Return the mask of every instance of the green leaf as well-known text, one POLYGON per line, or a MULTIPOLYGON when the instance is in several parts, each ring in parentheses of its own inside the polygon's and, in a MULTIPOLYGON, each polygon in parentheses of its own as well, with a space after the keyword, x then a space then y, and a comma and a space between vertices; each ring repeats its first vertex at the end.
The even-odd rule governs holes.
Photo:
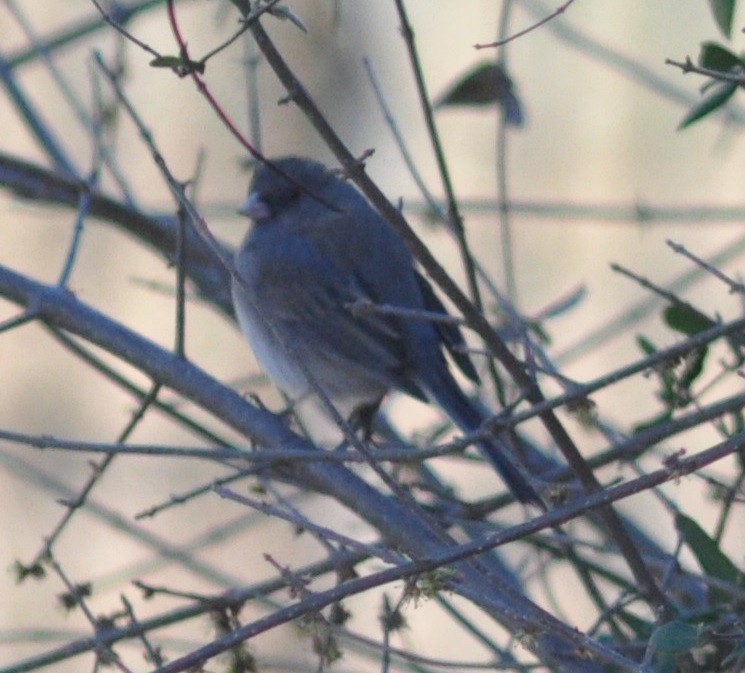
POLYGON ((701 46, 701 51, 699 55, 699 65, 706 68, 719 71, 728 72, 743 65, 742 59, 734 53, 726 48, 716 43, 708 42, 704 42, 701 46))
POLYGON ((649 420, 640 422, 633 427, 632 432, 633 434, 637 434, 654 427, 667 422, 672 418, 672 410, 666 410, 649 420))
POLYGON ((637 335, 636 340, 639 347, 645 355, 649 356, 654 355, 657 351, 657 349, 651 341, 642 335, 637 335))
POLYGON ((689 651, 695 647, 698 641, 699 631, 697 627, 678 620, 674 620, 655 629, 651 635, 649 643, 659 652, 681 654, 689 651))
POLYGON ((468 71, 463 75, 443 94, 437 100, 434 107, 501 105, 505 111, 507 122, 514 126, 521 126, 523 122, 523 114, 520 102, 514 92, 512 81, 502 68, 493 61, 487 61, 479 64, 468 71))
POLYGON ((150 63, 151 67, 176 69, 181 67, 183 64, 183 60, 180 56, 160 55, 151 60, 150 63))
POLYGON ((739 570, 734 564, 720 549, 717 543, 692 519, 679 513, 676 517, 676 527, 695 556, 699 564, 707 575, 729 583, 736 583, 740 574, 739 570))
MULTIPOLYGON (((686 128, 724 105, 739 87, 735 82, 717 82, 714 78, 705 88, 710 89, 710 93, 688 113, 679 126, 679 130, 686 128)), ((745 66, 745 60, 725 47, 712 42, 706 42, 702 44, 699 56, 699 65, 708 69, 725 73, 740 72, 745 66)))
POLYGON ((725 82, 716 86, 711 93, 698 104, 694 106, 679 124, 678 130, 682 130, 688 127, 723 106, 738 88, 737 84, 725 82))
POLYGON ((192 72, 203 74, 207 63, 198 61, 188 61, 179 56, 165 55, 159 55, 150 61, 150 66, 158 68, 167 68, 172 70, 180 76, 184 76, 192 72))
POLYGON ((689 304, 683 303, 676 303, 667 306, 664 310, 663 315, 665 323, 672 329, 681 333, 687 336, 692 336, 700 332, 711 328, 715 326, 716 322, 689 304))
POLYGON ((729 39, 731 36, 732 22, 735 9, 736 0, 709 0, 709 4, 715 20, 722 34, 729 39))

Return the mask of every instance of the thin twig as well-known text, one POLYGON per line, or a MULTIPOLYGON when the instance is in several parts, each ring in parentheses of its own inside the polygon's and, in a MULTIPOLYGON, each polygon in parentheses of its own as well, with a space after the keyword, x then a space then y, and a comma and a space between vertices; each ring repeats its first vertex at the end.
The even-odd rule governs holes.
POLYGON ((518 32, 507 37, 502 38, 492 43, 480 44, 475 44, 474 49, 494 48, 501 47, 512 41, 522 37, 527 34, 539 28, 564 12, 575 0, 568 0, 564 4, 560 6, 552 13, 528 27, 518 32))
POLYGON ((467 243, 463 222, 455 195, 445 155, 435 121, 431 100, 428 93, 415 42, 413 30, 403 0, 394 0, 401 25, 401 30, 414 76, 421 107, 429 137, 435 156, 447 203, 448 217, 451 228, 456 235, 472 301, 478 310, 482 310, 482 303, 473 262, 473 256, 467 243))
MULTIPOLYGON (((96 485, 111 465, 116 454, 109 454, 98 463, 91 465, 91 475, 80 489, 75 497, 65 502, 66 508, 64 513, 52 531, 44 537, 44 543, 31 562, 25 565, 32 567, 40 564, 52 555, 54 546, 61 535, 72 519, 76 512, 82 508, 96 485)), ((156 398, 161 388, 160 384, 154 384, 149 393, 142 401, 139 407, 133 414, 130 420, 119 435, 117 442, 124 442, 140 423, 153 402, 156 398)))
POLYGON ((667 238, 666 243, 674 252, 682 255, 690 260, 700 267, 726 284, 729 288, 730 292, 734 293, 745 294, 745 285, 730 278, 723 273, 713 265, 696 255, 688 251, 683 245, 676 243, 667 238))
POLYGON ((360 552, 380 559, 390 564, 397 564, 402 562, 404 558, 385 547, 361 542, 342 534, 335 530, 314 523, 305 516, 297 512, 291 513, 282 508, 246 495, 238 493, 224 486, 216 486, 214 490, 220 497, 244 505, 262 513, 290 523, 297 527, 309 530, 325 540, 339 544, 344 548, 360 552))
POLYGON ((741 86, 745 84, 745 74, 716 70, 695 65, 689 56, 685 58, 687 59, 683 62, 676 61, 672 59, 666 59, 665 64, 674 66, 680 68, 683 74, 693 73, 705 76, 715 80, 737 84, 741 86))

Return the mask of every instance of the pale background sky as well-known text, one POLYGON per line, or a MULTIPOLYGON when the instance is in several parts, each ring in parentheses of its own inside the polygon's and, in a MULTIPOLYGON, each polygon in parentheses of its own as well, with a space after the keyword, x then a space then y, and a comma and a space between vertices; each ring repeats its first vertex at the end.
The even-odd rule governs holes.
MULTIPOLYGON (((702 81, 663 63, 697 55, 700 41, 720 38, 705 3, 695 0, 577 0, 558 21, 618 56, 613 62, 601 61, 548 25, 511 44, 508 64, 528 117, 525 129, 509 132, 509 197, 520 203, 632 208, 743 207, 742 186, 745 164, 740 128, 717 118, 680 133, 676 128, 688 108, 649 79, 633 79, 618 68, 623 57, 665 82, 672 92, 696 101, 702 81)), ((304 37, 289 23, 271 26, 271 32, 338 132, 356 153, 375 148, 367 168, 392 200, 420 201, 377 106, 361 62, 369 57, 405 139, 432 191, 441 193, 392 2, 339 2, 339 24, 334 24, 334 2, 287 2, 310 30, 304 37)), ((531 315, 582 285, 588 294, 577 308, 546 325, 554 341, 550 353, 560 353, 646 295, 639 288, 609 270, 615 261, 663 285, 691 267, 664 244, 671 237, 703 257, 743 245, 740 221, 640 222, 593 217, 572 219, 530 213, 513 215, 515 263, 520 307, 531 315)), ((41 329, 32 325, 0 335, 0 427, 35 434, 111 442, 135 405, 132 400, 65 355, 41 329)), ((238 169, 243 153, 188 81, 148 67, 149 56, 131 48, 126 87, 167 162, 180 178, 188 178, 204 151, 199 200, 217 236, 236 243, 246 224, 232 214, 244 196, 247 176, 238 169)), ((95 581, 100 611, 112 610, 123 581, 137 575, 178 586, 180 580, 201 590, 273 574, 260 557, 264 551, 302 556, 303 544, 270 521, 253 522, 249 534, 203 550, 198 556, 225 575, 211 580, 148 566, 152 552, 86 513, 64 535, 57 552, 78 578, 95 581)), ((172 272, 160 260, 100 222, 88 222, 80 258, 70 286, 79 297, 167 346, 173 341, 173 299, 148 288, 141 281, 173 282, 172 272)), ((46 474, 75 489, 88 477, 87 458, 0 444, 0 494, 0 566, 32 557, 60 514, 56 491, 36 483, 46 474)), ((490 0, 453 3, 412 0, 407 3, 430 92, 435 95, 489 52, 475 52, 472 44, 493 40, 499 4, 490 0)), ((59 275, 75 217, 0 193, 0 263, 51 283, 59 275)), ((489 200, 495 194, 495 117, 488 111, 453 110, 437 116, 458 197, 489 200)), ((130 521, 133 514, 205 480, 212 467, 146 459, 120 460, 93 497, 130 521)), ((232 326, 211 311, 195 305, 188 314, 188 351, 190 358, 221 380, 239 382, 252 372, 250 351, 232 326)), ((261 68, 264 149, 270 154, 306 154, 329 162, 331 157, 295 108, 273 104, 282 94, 267 66, 261 68)), ((85 625, 50 606, 56 580, 15 587, 10 572, 1 580, 0 633, 52 624, 85 633, 85 625)), ((40 66, 22 72, 21 82, 82 172, 90 167, 90 144, 40 66)), ((169 213, 174 207, 159 174, 128 120, 120 120, 119 160, 141 205, 169 213)), ((243 522, 245 513, 212 497, 138 525, 181 546, 228 518, 243 522)), ((565 373, 580 381, 597 377, 639 356, 633 338, 640 330, 667 346, 675 341, 654 313, 647 322, 569 362, 565 373)), ((210 62, 205 79, 225 109, 245 128, 246 101, 240 45, 210 62)), ((201 54, 229 34, 232 26, 213 3, 178 3, 182 26, 193 54, 201 54)), ((640 378, 596 398, 605 417, 622 425, 650 417, 656 410, 651 383, 640 378)), ((19 3, 41 36, 94 12, 90 3, 24 0, 19 3)), ((61 52, 58 64, 90 107, 91 47, 113 54, 111 33, 102 30, 86 46, 61 52)), ((464 212, 468 235, 482 263, 499 275, 501 258, 496 214, 464 212)), ((43 162, 43 156, 0 92, 0 151, 43 162)), ((741 304, 721 285, 707 279, 685 295, 727 318, 738 314, 741 304)), ((176 51, 162 12, 151 12, 129 26, 139 38, 168 54, 176 51)), ((192 439, 153 414, 132 440, 187 443, 192 439)), ((6 58, 27 43, 5 3, 0 3, 0 51, 6 58)), ((461 276, 448 237, 412 218, 456 276, 461 276)), ((276 661, 292 660, 286 631, 271 634, 256 645, 260 653, 270 653, 276 641, 284 648, 276 661)), ((526 11, 540 2, 515 3, 512 27, 520 30, 545 14, 526 11)), ((16 308, 0 302, 0 320, 15 315, 16 308)), ((0 667, 11 649, 0 640, 0 667)), ((738 276, 739 256, 724 269, 738 276)), ((309 511, 321 518, 335 515, 319 507, 309 511)), ((729 547, 738 559, 743 551, 742 541, 729 547)), ((601 439, 583 438, 586 446, 603 446, 601 439)), ((734 50, 742 49, 742 36, 736 31, 734 50)), ((410 618, 424 619, 427 607, 410 618)), ((446 625, 431 624, 430 635, 446 625)), ((693 443, 690 452, 709 445, 693 443)))

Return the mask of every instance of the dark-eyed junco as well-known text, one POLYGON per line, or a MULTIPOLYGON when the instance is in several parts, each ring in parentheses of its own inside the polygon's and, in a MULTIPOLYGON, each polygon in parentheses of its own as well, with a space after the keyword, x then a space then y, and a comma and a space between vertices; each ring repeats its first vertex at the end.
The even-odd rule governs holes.
MULTIPOLYGON (((373 412, 391 388, 437 404, 463 432, 473 432, 481 426, 487 415, 462 392, 449 369, 442 349, 446 349, 463 374, 475 382, 479 376, 464 349, 463 337, 455 325, 362 308, 360 302, 445 314, 445 309, 428 282, 415 270, 412 256, 389 224, 374 210, 351 184, 346 183, 318 162, 289 156, 272 162, 289 180, 267 165, 259 166, 254 173, 249 196, 240 212, 255 221, 234 258, 239 279, 233 279, 233 302, 239 323, 265 373, 291 398, 300 399, 312 390, 304 372, 308 373, 342 414, 373 412)), ((534 489, 495 441, 479 441, 478 446, 493 464, 517 499, 524 502, 542 502, 534 489)))

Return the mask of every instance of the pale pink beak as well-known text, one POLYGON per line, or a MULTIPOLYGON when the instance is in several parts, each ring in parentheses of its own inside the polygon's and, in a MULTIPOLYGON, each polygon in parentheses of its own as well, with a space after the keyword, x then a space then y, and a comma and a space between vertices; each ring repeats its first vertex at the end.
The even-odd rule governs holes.
POLYGON ((256 192, 251 192, 247 199, 238 210, 238 213, 247 217, 248 217, 254 221, 259 221, 268 218, 271 214, 269 208, 256 192))

